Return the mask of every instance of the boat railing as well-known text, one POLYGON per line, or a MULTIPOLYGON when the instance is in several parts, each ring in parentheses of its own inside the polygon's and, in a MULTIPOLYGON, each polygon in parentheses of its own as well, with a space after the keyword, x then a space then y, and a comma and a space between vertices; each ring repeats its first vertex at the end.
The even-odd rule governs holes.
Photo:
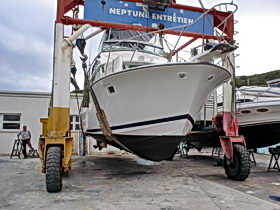
MULTIPOLYGON (((237 11, 238 7, 236 4, 232 3, 219 3, 208 9, 202 14, 193 22, 191 24, 187 24, 170 28, 166 28, 151 32, 146 33, 149 34, 156 34, 162 32, 166 30, 177 29, 189 27, 194 24, 201 19, 208 15, 209 12, 216 9, 217 8, 222 9, 222 6, 224 6, 226 11, 228 10, 228 5, 234 6, 235 7, 234 11, 219 24, 219 25, 215 27, 218 28, 221 26, 225 25, 227 21, 231 18, 236 11, 237 11)), ((196 47, 191 50, 191 56, 194 56, 198 54, 198 53, 202 53, 206 50, 211 48, 212 47, 214 43, 212 43, 207 40, 203 44, 196 47)), ((171 53, 176 49, 176 48, 181 36, 179 36, 176 45, 175 44, 173 51, 171 48, 170 52, 162 55, 156 54, 160 56, 167 58, 170 62, 172 60, 172 56, 176 56, 175 59, 176 62, 186 62, 187 60, 176 53, 175 55, 171 53), (171 56, 172 54, 171 59, 170 58, 170 54, 171 56)), ((132 46, 132 49, 133 53, 130 59, 132 63, 136 52, 140 50, 136 47, 137 43, 136 42, 136 46, 132 46)), ((216 28, 215 33, 221 38, 217 41, 221 42, 224 41, 224 37, 222 33, 221 33, 216 28)), ((108 65, 108 64, 110 60, 111 51, 110 49, 106 67, 107 69, 108 65)), ((132 40, 138 37, 140 37, 143 35, 135 35, 137 36, 133 36, 128 40, 132 40)), ((148 53, 153 53, 151 52, 145 52, 148 53)))
POLYGON ((191 49, 190 53, 192 57, 197 56, 199 54, 201 54, 208 50, 213 48, 214 46, 218 44, 218 42, 209 42, 207 39, 206 42, 191 49))

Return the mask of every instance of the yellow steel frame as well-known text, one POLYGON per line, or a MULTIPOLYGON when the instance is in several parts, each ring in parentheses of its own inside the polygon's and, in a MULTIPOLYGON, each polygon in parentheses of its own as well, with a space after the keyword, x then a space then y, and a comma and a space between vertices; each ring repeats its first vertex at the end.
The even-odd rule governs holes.
POLYGON ((69 129, 70 125, 70 119, 69 108, 54 107, 50 108, 49 118, 43 118, 39 120, 42 124, 42 134, 40 138, 39 145, 39 151, 40 157, 42 164, 42 172, 45 172, 45 168, 46 156, 47 150, 50 146, 57 145, 61 146, 63 152, 62 157, 63 157, 62 162, 62 168, 63 172, 68 172, 71 168, 71 162, 73 147, 73 139, 70 135, 69 129))

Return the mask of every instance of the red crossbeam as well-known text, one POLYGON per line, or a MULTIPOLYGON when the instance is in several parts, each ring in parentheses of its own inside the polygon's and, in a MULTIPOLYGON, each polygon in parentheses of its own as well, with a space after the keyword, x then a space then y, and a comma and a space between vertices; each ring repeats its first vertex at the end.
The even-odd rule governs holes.
POLYGON ((196 40, 198 39, 196 38, 194 38, 190 40, 178 48, 172 52, 173 54, 174 55, 186 47, 192 43, 196 40))
MULTIPOLYGON (((87 20, 75 19, 64 16, 67 12, 79 5, 84 5, 84 0, 57 0, 57 17, 56 21, 67 25, 78 24, 89 24, 93 26, 105 28, 114 28, 126 30, 130 30, 143 31, 148 32, 157 31, 157 29, 150 27, 129 25, 125 24, 111 23, 107 23, 99 21, 87 20)), ((234 22, 233 15, 227 20, 225 24, 220 24, 228 17, 233 13, 229 12, 223 12, 215 10, 212 10, 208 12, 214 16, 214 26, 217 27, 226 34, 225 39, 229 40, 233 40, 234 28, 234 22)), ((200 33, 182 32, 174 30, 166 30, 162 33, 169 34, 186 36, 196 38, 214 39, 218 39, 217 36, 201 34, 200 33)), ((184 5, 178 4, 177 5, 175 0, 173 0, 171 5, 168 7, 172 8, 181 9, 189 11, 200 12, 206 12, 207 10, 202 8, 184 5)), ((126 1, 143 3, 145 0, 124 0, 126 1)))

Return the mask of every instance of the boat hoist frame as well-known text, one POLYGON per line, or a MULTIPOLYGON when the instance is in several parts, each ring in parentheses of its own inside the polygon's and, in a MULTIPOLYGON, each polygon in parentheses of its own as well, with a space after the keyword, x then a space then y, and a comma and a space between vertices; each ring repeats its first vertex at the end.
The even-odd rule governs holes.
MULTIPOLYGON (((73 17, 67 16, 70 12, 77 13, 79 6, 85 6, 85 0, 57 0, 57 12, 55 26, 54 62, 52 92, 52 102, 49 108, 49 114, 47 119, 41 119, 42 127, 42 134, 39 142, 40 156, 42 163, 42 172, 46 174, 46 186, 48 192, 59 192, 62 188, 62 174, 67 174, 71 169, 71 161, 73 146, 73 139, 70 132, 70 81, 71 75, 70 70, 75 42, 89 27, 99 27, 103 30, 112 28, 126 30, 143 31, 148 33, 169 34, 173 35, 191 37, 192 39, 176 49, 170 55, 174 55, 197 39, 206 39, 223 40, 229 42, 233 41, 234 29, 234 25, 233 12, 223 12, 212 8, 208 10, 201 8, 177 4, 175 0, 123 0, 129 2, 133 2, 145 4, 150 8, 156 9, 163 12, 167 8, 172 8, 189 11, 198 12, 205 14, 212 14, 214 18, 214 27, 220 31, 222 35, 213 35, 176 30, 165 28, 156 28, 144 26, 115 23, 97 21, 91 20, 79 19, 77 15, 73 15, 73 17), (69 37, 65 39, 64 30, 64 25, 73 25, 73 34, 69 37)), ((112 134, 109 123, 106 119, 106 113, 99 107, 100 111, 98 119, 103 132, 110 140, 117 141, 112 134)), ((99 0, 105 2, 110 0, 99 0)), ((94 97, 94 92, 90 94, 94 97)))

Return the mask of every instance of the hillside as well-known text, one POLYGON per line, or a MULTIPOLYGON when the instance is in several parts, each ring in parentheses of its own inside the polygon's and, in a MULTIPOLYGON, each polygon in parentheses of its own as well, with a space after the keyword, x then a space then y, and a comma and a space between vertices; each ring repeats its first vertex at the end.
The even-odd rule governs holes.
POLYGON ((236 83, 237 87, 245 86, 248 85, 248 80, 250 86, 267 86, 266 81, 280 78, 280 70, 276 70, 274 71, 273 71, 261 74, 257 74, 248 76, 238 76, 236 79, 236 83))

